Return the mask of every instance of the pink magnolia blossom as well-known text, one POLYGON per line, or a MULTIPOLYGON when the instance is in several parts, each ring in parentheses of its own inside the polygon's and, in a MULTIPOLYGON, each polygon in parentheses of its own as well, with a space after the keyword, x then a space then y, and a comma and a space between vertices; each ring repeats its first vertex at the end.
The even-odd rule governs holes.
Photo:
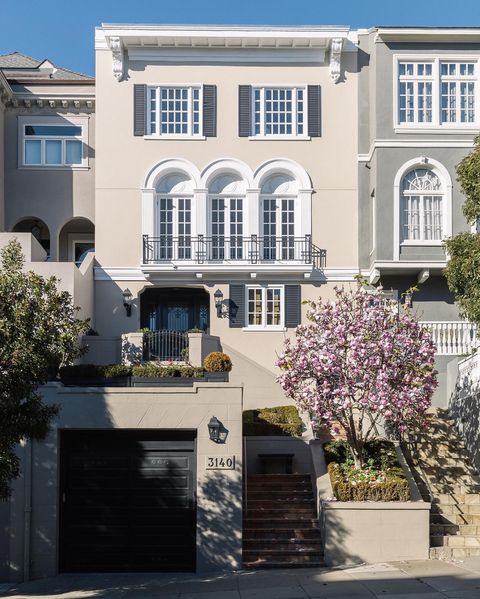
POLYGON ((283 352, 276 363, 282 371, 278 380, 287 396, 296 402, 299 407, 308 411, 317 424, 325 426, 334 434, 338 434, 338 423, 343 428, 357 465, 362 465, 364 444, 376 433, 377 425, 383 425, 397 432, 404 432, 423 422, 437 384, 434 366, 435 346, 429 331, 416 320, 408 308, 399 311, 397 302, 385 299, 381 287, 370 293, 363 285, 354 290, 335 288, 335 300, 311 302, 307 315, 310 324, 297 326, 295 341, 285 340, 283 352))

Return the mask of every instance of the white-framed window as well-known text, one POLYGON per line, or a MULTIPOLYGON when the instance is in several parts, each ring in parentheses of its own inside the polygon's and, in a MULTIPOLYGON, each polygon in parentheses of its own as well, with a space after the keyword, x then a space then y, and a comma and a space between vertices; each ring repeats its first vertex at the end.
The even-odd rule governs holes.
POLYGON ((236 197, 212 196, 210 199, 210 224, 211 246, 211 257, 215 260, 240 260, 244 258, 244 197, 236 197))
POLYGON ((19 117, 19 166, 40 168, 75 168, 87 166, 87 160, 85 148, 87 143, 87 122, 76 118, 71 120, 63 117, 19 117))
POLYGON ((453 59, 437 57, 429 58, 413 58, 397 56, 396 112, 395 123, 399 128, 472 127, 478 125, 478 62, 476 58, 463 59, 457 58, 453 59))
POLYGON ((252 137, 307 137, 307 91, 305 86, 291 87, 252 87, 252 137))
POLYGON ((148 88, 147 103, 147 127, 148 135, 162 137, 200 137, 202 133, 202 86, 157 86, 148 88))
POLYGON ((158 195, 155 200, 155 218, 154 235, 156 239, 155 248, 155 260, 192 259, 192 199, 189 197, 166 196, 158 195))
POLYGON ((401 228, 401 244, 440 244, 445 235, 445 192, 440 178, 431 169, 415 168, 407 173, 402 179, 400 208, 401 212, 400 224, 401 228))
POLYGON ((246 327, 254 329, 282 329, 284 325, 284 286, 246 286, 246 327))
POLYGON ((263 195, 261 203, 262 207, 261 224, 262 228, 263 248, 262 258, 265 260, 290 260, 295 259, 295 214, 296 202, 294 197, 278 197, 274 195, 263 195))

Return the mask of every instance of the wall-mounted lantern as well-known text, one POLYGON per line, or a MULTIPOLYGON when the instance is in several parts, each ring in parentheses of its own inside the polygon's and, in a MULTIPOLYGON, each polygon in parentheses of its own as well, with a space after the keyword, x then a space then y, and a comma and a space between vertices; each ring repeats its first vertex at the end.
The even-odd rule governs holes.
POLYGON ((129 317, 131 316, 132 306, 133 300, 133 296, 131 292, 127 287, 122 293, 123 302, 123 306, 125 307, 126 312, 126 316, 129 317))
POLYGON ((222 315, 223 303, 223 294, 221 290, 217 289, 214 294, 215 305, 217 312, 217 317, 221 317, 222 315))
POLYGON ((213 415, 208 424, 208 428, 209 436, 210 440, 218 444, 225 443, 226 439, 228 435, 228 431, 218 419, 213 415))

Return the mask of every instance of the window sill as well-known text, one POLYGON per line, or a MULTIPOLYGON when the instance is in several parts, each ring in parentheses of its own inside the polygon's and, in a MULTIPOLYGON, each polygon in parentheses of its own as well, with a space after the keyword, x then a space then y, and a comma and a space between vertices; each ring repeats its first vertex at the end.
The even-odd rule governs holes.
POLYGON ((463 126, 453 125, 454 126, 444 125, 441 126, 437 125, 427 125, 423 126, 418 124, 411 126, 400 126, 398 125, 394 127, 394 133, 427 133, 425 132, 433 133, 464 133, 469 134, 480 130, 480 124, 467 125, 463 126))
POLYGON ((191 135, 144 135, 142 139, 149 140, 176 140, 197 141, 201 141, 208 139, 204 136, 200 135, 189 136, 191 135))
POLYGON ((441 241, 427 241, 417 240, 414 240, 410 241, 404 241, 399 245, 402 247, 410 247, 414 246, 419 247, 443 247, 443 242, 441 241))
POLYGON ((287 331, 287 328, 283 326, 275 327, 277 326, 264 327, 260 327, 251 326, 247 327, 243 327, 242 331, 247 332, 283 332, 287 331))
POLYGON ((301 135, 303 136, 287 135, 272 135, 266 136, 258 135, 254 135, 247 138, 252 141, 310 141, 312 137, 301 135))
POLYGON ((19 165, 17 170, 41 170, 50 171, 54 170, 59 171, 57 170, 64 171, 82 171, 90 170, 90 167, 87 165, 80 165, 76 166, 70 165, 63 165, 65 166, 59 165, 19 165))

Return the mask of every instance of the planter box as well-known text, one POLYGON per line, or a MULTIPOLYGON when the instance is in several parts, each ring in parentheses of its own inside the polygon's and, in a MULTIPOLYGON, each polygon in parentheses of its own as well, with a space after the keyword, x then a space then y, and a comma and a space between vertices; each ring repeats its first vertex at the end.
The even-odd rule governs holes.
POLYGON ((322 446, 323 441, 315 440, 310 443, 311 456, 316 479, 315 484, 317 492, 318 508, 326 565, 340 565, 423 559, 429 559, 430 524, 429 520, 431 504, 423 501, 417 486, 399 446, 395 447, 398 459, 403 469, 410 486, 411 501, 403 502, 342 502, 330 499, 334 496, 322 446))
POLYGON ((165 387, 192 386, 196 382, 200 382, 204 381, 204 378, 183 377, 137 377, 131 376, 131 387, 165 387))
POLYGON ((206 372, 205 375, 205 381, 210 382, 228 382, 229 378, 229 373, 227 372, 206 372))
POLYGON ((422 501, 398 502, 342 502, 321 500, 322 520, 322 536, 324 543, 325 565, 342 565, 358 563, 372 563, 390 561, 415 560, 424 560, 429 558, 429 524, 430 504, 422 501))
POLYGON ((126 376, 124 377, 106 378, 102 377, 90 378, 69 378, 61 379, 62 384, 69 387, 73 386, 74 387, 130 387, 130 377, 126 376))

